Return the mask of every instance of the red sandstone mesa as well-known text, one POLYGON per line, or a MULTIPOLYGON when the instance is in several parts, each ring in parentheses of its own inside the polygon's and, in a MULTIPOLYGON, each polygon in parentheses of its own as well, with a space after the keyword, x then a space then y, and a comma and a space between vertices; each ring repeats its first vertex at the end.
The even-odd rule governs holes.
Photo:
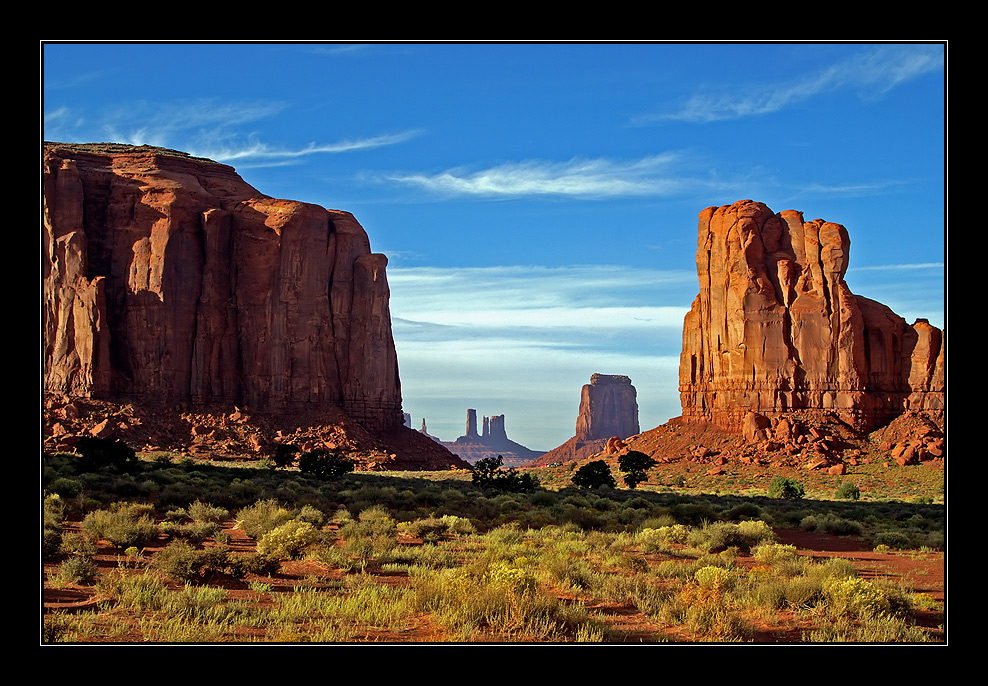
POLYGON ((583 386, 581 393, 581 401, 576 422, 576 434, 564 444, 544 454, 534 463, 539 465, 576 460, 607 450, 609 454, 616 452, 625 446, 623 440, 639 433, 640 429, 636 389, 628 376, 599 374, 591 375, 590 383, 583 386))
POLYGON ((334 405, 371 430, 389 430, 403 426, 399 374, 391 327, 385 256, 371 253, 367 234, 351 214, 304 203, 267 197, 245 183, 231 167, 165 149, 104 144, 89 146, 48 143, 44 147, 43 189, 44 391, 73 396, 201 403, 233 403, 256 410, 280 411, 334 405))
POLYGON ((908 411, 921 412, 944 427, 944 333, 921 319, 911 326, 884 305, 851 293, 843 278, 849 262, 850 239, 844 226, 821 220, 805 221, 798 211, 775 213, 762 203, 745 200, 727 206, 707 208, 700 213, 696 262, 700 285, 699 293, 685 319, 680 370, 680 390, 684 421, 713 423, 738 432, 750 412, 777 420, 793 410, 834 412, 855 428, 869 431, 908 411))

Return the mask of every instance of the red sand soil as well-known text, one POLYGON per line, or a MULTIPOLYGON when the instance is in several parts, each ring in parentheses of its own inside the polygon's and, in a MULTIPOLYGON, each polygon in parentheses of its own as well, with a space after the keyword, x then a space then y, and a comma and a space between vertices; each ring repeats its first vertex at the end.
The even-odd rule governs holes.
MULTIPOLYGON (((781 542, 795 546, 801 554, 814 558, 837 557, 849 560, 857 567, 864 578, 882 578, 904 583, 913 593, 928 593, 943 606, 945 598, 945 557, 941 552, 922 553, 911 551, 874 552, 860 539, 839 537, 821 533, 781 529, 776 531, 781 542)), ((222 578, 209 582, 227 588, 229 601, 241 600, 262 606, 275 604, 274 594, 290 591, 299 584, 319 586, 338 582, 343 574, 316 561, 284 561, 279 572, 271 577, 257 578, 270 586, 270 594, 250 589, 250 578, 241 580, 222 578)), ((591 608, 605 617, 614 630, 622 632, 626 642, 653 642, 657 640, 690 642, 691 638, 674 628, 657 626, 651 619, 632 606, 600 605, 591 608)), ((42 574, 44 612, 96 610, 98 600, 95 584, 55 589, 45 582, 47 573, 55 572, 59 563, 45 563, 42 574)), ((422 616, 408 628, 399 632, 370 631, 362 641, 394 643, 426 643, 443 641, 443 637, 427 616, 422 616)), ((776 625, 760 627, 753 639, 757 643, 798 643, 804 631, 813 627, 792 613, 780 612, 776 625)), ((944 641, 945 613, 941 611, 924 611, 919 620, 933 641, 944 641)), ((227 528, 231 550, 247 553, 255 548, 253 542, 239 529, 227 528)), ((106 546, 96 558, 101 574, 117 570, 121 556, 106 546)), ((397 585, 408 583, 406 574, 375 573, 378 582, 397 585)), ((264 640, 263 629, 255 630, 245 628, 242 633, 243 640, 264 640)), ((119 642, 141 642, 141 634, 135 627, 131 634, 115 640, 119 642)), ((163 537, 145 550, 151 554, 165 544, 163 537)))

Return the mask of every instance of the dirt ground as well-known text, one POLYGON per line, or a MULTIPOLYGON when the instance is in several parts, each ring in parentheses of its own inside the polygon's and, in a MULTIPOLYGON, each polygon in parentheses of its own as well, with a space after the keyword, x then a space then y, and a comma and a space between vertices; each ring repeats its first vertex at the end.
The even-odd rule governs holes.
MULTIPOLYGON (((849 560, 857 567, 863 578, 904 582, 914 593, 928 593, 943 609, 945 598, 945 557, 941 552, 920 553, 913 551, 874 552, 861 540, 799 530, 777 529, 776 533, 782 543, 796 546, 800 554, 813 558, 838 557, 849 560)), ((263 608, 273 606, 279 593, 291 592, 298 586, 318 587, 340 581, 344 573, 312 560, 285 560, 275 575, 237 579, 226 577, 208 580, 210 584, 225 587, 229 602, 242 601, 263 608), (263 581, 270 589, 263 592, 251 588, 251 581, 263 581)), ((677 634, 674 628, 660 626, 630 605, 590 605, 589 609, 601 615, 613 629, 626 637, 625 643, 680 642, 690 642, 690 636, 677 634)), ((97 583, 56 588, 47 583, 48 575, 56 571, 59 563, 47 562, 42 569, 43 611, 70 613, 98 609, 97 583)), ((783 611, 779 613, 775 624, 758 627, 752 641, 756 643, 784 644, 800 642, 803 632, 812 628, 809 618, 783 611)), ((405 643, 443 643, 443 635, 427 616, 422 616, 401 632, 369 631, 360 642, 405 643)), ((945 612, 925 611, 919 620, 933 642, 945 642, 945 612)), ((100 575, 113 573, 120 569, 122 555, 106 545, 96 557, 100 575)), ((228 544, 233 552, 252 552, 255 543, 231 523, 225 527, 230 537, 228 544)), ((406 574, 373 572, 378 583, 399 585, 410 583, 406 574)), ((269 640, 263 629, 240 629, 236 641, 269 640)), ((115 638, 113 643, 138 643, 143 640, 140 631, 135 625, 130 633, 115 638)), ((152 555, 166 543, 163 536, 145 549, 145 555, 152 555)), ((753 558, 740 558, 739 565, 754 564, 753 558)), ((78 525, 69 523, 67 530, 72 531, 78 525)), ((413 546, 421 541, 404 541, 413 546)))

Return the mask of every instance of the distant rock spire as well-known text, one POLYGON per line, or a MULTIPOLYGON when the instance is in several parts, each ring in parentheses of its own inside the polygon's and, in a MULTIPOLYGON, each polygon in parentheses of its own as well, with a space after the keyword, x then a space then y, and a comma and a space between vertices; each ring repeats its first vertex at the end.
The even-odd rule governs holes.
POLYGON ((475 409, 468 409, 467 413, 466 432, 465 436, 468 438, 478 438, 477 423, 477 413, 475 409))

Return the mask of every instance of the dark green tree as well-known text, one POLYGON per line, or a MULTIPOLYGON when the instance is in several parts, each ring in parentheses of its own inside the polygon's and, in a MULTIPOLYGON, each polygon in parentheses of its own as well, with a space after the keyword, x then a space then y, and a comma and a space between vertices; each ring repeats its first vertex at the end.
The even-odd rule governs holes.
POLYGON ((304 453, 299 457, 298 464, 301 473, 315 477, 322 480, 333 480, 353 471, 355 467, 354 463, 341 455, 337 452, 324 449, 318 449, 304 453))
POLYGON ((532 492, 539 488, 539 481, 529 472, 520 473, 514 469, 502 469, 504 459, 500 454, 495 457, 480 459, 470 467, 472 474, 472 483, 486 490, 497 490, 511 492, 532 492))
POLYGON ((648 480, 647 471, 657 464, 651 456, 639 451, 632 450, 618 457, 618 464, 619 468, 624 474, 623 480, 630 489, 635 489, 637 485, 648 480))
POLYGON ((771 484, 768 493, 769 497, 791 500, 798 500, 803 498, 805 491, 803 485, 796 480, 781 476, 775 478, 771 484))
POLYGON ((602 487, 616 488, 617 483, 612 474, 610 468, 605 461, 601 460, 592 461, 581 467, 575 472, 571 480, 573 484, 581 488, 585 488, 592 489, 602 487))
POLYGON ((121 472, 126 472, 137 466, 139 462, 133 449, 121 440, 88 436, 82 436, 78 441, 75 450, 81 457, 78 463, 78 469, 79 473, 93 472, 105 467, 121 472))
POLYGON ((299 451, 298 445, 290 444, 280 444, 276 446, 275 451, 272 457, 273 468, 276 469, 289 467, 293 464, 299 451))

